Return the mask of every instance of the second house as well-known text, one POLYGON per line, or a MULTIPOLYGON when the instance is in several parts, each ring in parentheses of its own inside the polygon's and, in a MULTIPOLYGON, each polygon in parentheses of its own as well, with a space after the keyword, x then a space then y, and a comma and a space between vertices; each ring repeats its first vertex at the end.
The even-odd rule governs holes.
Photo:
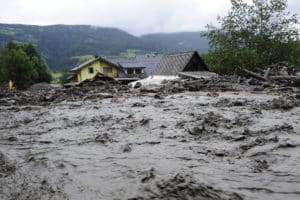
POLYGON ((98 74, 100 73, 112 78, 116 78, 119 76, 120 68, 115 64, 101 57, 95 57, 95 58, 84 63, 72 69, 72 71, 76 73, 77 77, 74 77, 78 80, 75 82, 80 82, 85 80, 94 78, 96 74, 98 74))

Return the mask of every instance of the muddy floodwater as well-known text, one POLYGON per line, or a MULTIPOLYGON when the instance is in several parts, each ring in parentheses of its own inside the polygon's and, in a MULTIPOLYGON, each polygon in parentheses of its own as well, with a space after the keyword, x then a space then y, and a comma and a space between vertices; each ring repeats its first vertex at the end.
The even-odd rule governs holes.
POLYGON ((228 199, 295 200, 300 199, 300 116, 299 99, 292 95, 262 94, 246 92, 228 92, 218 93, 196 92, 186 92, 162 97, 154 94, 136 95, 125 94, 121 97, 78 101, 65 101, 44 106, 31 105, 15 106, 0 106, 0 199, 102 199, 106 200, 129 199, 133 200, 152 199, 188 200, 195 199, 228 199))

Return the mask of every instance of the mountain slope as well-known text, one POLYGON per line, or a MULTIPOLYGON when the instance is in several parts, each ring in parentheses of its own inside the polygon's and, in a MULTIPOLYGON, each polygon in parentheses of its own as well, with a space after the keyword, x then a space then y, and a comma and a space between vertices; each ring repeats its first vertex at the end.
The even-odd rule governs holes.
POLYGON ((154 52, 165 53, 182 51, 197 50, 201 53, 207 51, 207 41, 200 37, 200 33, 196 32, 171 33, 157 34, 152 34, 144 35, 140 37, 136 37, 116 28, 106 28, 87 25, 62 25, 40 26, 29 25, 7 24, 0 24, 0 50, 9 41, 14 40, 20 42, 29 42, 34 44, 46 60, 47 63, 52 70, 58 70, 62 68, 71 68, 76 65, 80 56, 91 55, 116 56, 130 49, 138 50, 141 53, 154 52))
POLYGON ((165 33, 149 34, 141 36, 142 39, 146 42, 152 43, 153 44, 158 48, 162 48, 161 50, 164 52, 173 52, 184 51, 197 50, 201 53, 203 53, 207 52, 208 48, 208 40, 205 38, 201 36, 200 32, 179 32, 177 33, 165 33))
POLYGON ((29 42, 34 43, 45 58, 50 68, 56 70, 65 67, 73 67, 78 61, 73 57, 84 55, 117 55, 129 49, 136 49, 148 51, 155 50, 151 45, 137 37, 135 37, 121 30, 113 28, 104 28, 85 25, 77 25, 73 26, 65 25, 41 26, 20 25, 0 24, 0 47, 4 47, 5 43, 11 40, 15 40, 21 42, 29 42))

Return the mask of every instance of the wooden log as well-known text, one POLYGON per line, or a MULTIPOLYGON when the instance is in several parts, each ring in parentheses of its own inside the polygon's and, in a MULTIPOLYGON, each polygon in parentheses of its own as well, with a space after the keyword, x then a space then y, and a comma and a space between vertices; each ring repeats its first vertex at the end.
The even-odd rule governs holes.
POLYGON ((269 79, 272 80, 276 81, 277 80, 289 80, 296 81, 300 81, 300 76, 288 76, 284 75, 286 76, 270 76, 269 79))
POLYGON ((266 71, 264 75, 264 78, 267 79, 268 79, 271 69, 270 66, 266 71))
POLYGON ((274 87, 277 86, 269 82, 261 82, 261 84, 265 87, 274 87))
POLYGON ((279 87, 281 88, 276 88, 277 91, 285 91, 290 90, 294 92, 298 92, 298 89, 294 87, 279 87))
POLYGON ((267 79, 263 77, 258 74, 253 72, 246 69, 241 69, 243 73, 244 72, 246 74, 255 78, 262 81, 267 81, 267 79))
POLYGON ((241 81, 241 77, 239 76, 238 76, 237 81, 238 85, 241 81))

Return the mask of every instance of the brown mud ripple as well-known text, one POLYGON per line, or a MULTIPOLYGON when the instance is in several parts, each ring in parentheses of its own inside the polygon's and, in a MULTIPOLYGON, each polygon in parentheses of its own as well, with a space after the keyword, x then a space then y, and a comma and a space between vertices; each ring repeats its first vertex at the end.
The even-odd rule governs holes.
POLYGON ((299 199, 300 173, 300 114, 299 99, 293 96, 283 96, 275 94, 258 94, 247 92, 221 92, 215 95, 205 92, 184 92, 184 93, 160 96, 159 94, 130 95, 125 93, 117 98, 110 96, 81 100, 79 94, 71 101, 58 101, 43 105, 21 105, 10 104, 0 106, 0 199, 84 199, 257 199, 299 199))

